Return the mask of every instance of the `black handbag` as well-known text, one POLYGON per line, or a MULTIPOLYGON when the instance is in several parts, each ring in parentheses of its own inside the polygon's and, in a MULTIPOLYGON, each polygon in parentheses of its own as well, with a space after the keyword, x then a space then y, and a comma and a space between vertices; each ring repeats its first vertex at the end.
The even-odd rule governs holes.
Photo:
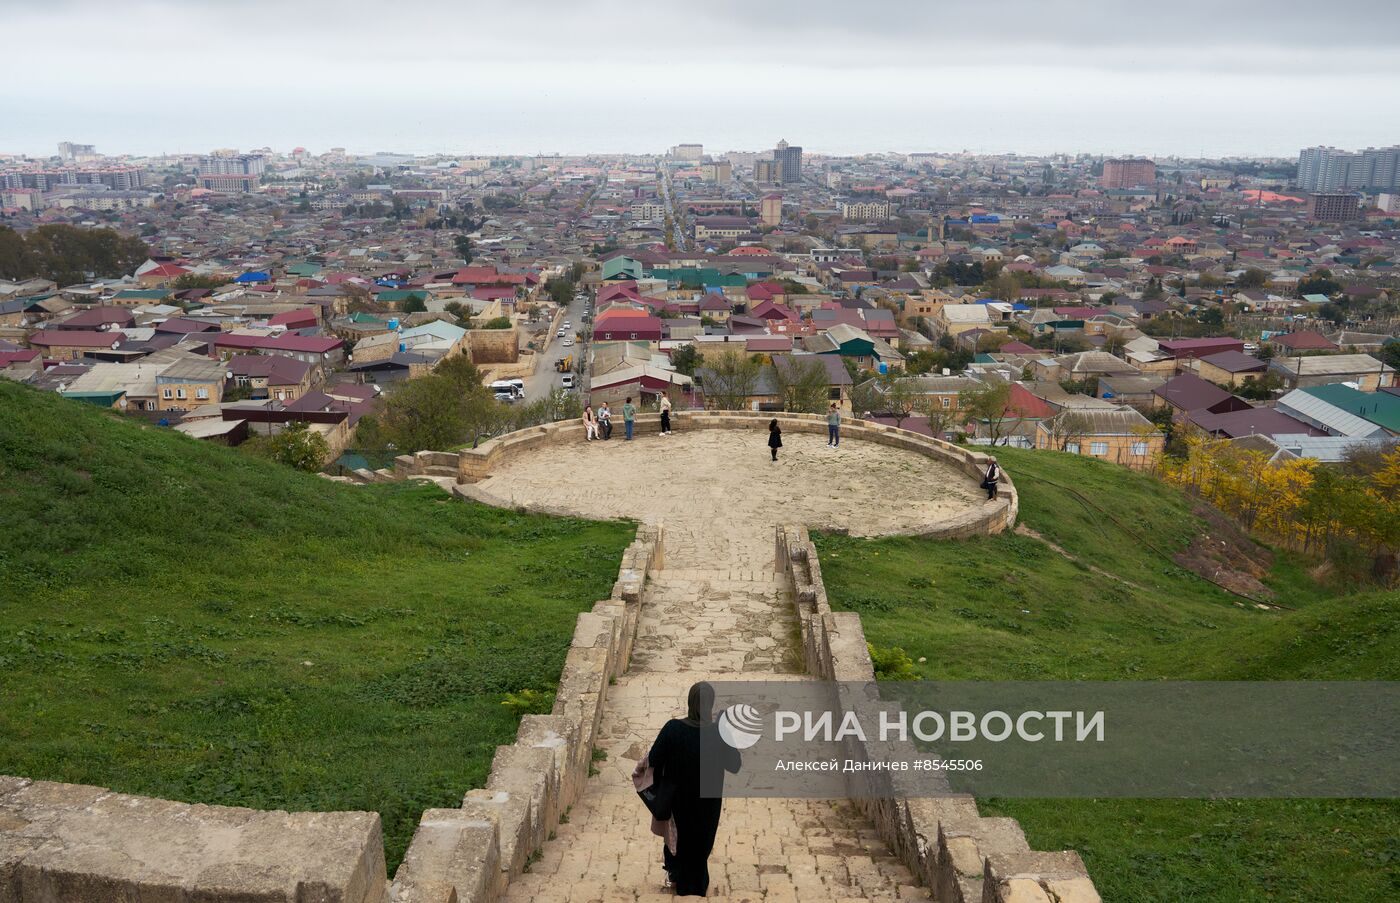
POLYGON ((659 821, 669 820, 672 816, 676 787, 675 782, 657 779, 654 769, 652 784, 645 788, 637 791, 639 796, 654 818, 659 821))

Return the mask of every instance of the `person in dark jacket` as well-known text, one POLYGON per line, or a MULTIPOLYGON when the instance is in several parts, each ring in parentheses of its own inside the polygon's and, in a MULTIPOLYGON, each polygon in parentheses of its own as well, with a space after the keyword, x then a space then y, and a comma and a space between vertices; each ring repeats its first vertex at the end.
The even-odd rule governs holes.
POLYGON ((992 500, 996 498, 997 492, 997 486, 1000 474, 999 466, 995 458, 991 458, 983 479, 981 486, 988 494, 988 500, 992 500))
POLYGON ((672 810, 676 831, 676 849, 674 855, 663 842, 663 859, 666 872, 678 896, 705 896, 709 886, 708 860, 714 844, 721 813, 722 798, 701 798, 702 774, 705 787, 722 787, 723 772, 738 773, 741 762, 739 752, 719 739, 714 718, 715 692, 707 682, 698 682, 689 689, 685 719, 671 719, 662 727, 646 759, 659 781, 670 781, 675 787, 672 810), (705 750, 723 750, 722 757, 708 756, 702 761, 702 733, 715 733, 706 742, 705 750))
POLYGON ((781 430, 776 418, 770 421, 769 430, 768 446, 770 449, 772 462, 776 462, 778 449, 782 447, 781 430))

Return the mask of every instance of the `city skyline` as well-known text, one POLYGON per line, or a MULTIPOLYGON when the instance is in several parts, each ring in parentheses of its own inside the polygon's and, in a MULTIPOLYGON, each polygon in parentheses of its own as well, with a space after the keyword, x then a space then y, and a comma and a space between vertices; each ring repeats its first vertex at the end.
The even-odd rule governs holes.
POLYGON ((138 7, 85 0, 21 1, 9 5, 7 24, 17 33, 62 37, 78 26, 108 47, 159 49, 141 65, 113 65, 104 54, 84 53, 54 66, 50 41, 19 42, 8 60, 14 69, 45 72, 43 95, 19 78, 0 86, 0 153, 49 154, 59 140, 83 140, 117 153, 150 154, 231 146, 496 154, 658 152, 686 133, 716 149, 759 150, 784 133, 816 155, 898 151, 1141 154, 1151 156, 1292 156, 1303 146, 1388 146, 1400 137, 1400 112, 1374 101, 1400 92, 1400 9, 1374 0, 1344 0, 1329 7, 1337 22, 1368 24, 1345 31, 1329 29, 1310 12, 1250 1, 1221 6, 1188 0, 1164 18, 1091 1, 1048 8, 1022 0, 1000 3, 994 16, 964 0, 925 5, 887 2, 860 18, 836 3, 778 3, 756 8, 723 2, 692 10, 672 5, 649 9, 644 19, 614 0, 482 8, 419 0, 397 5, 392 18, 374 4, 252 0, 239 10, 257 40, 220 42, 229 22, 218 4, 153 0, 138 7))

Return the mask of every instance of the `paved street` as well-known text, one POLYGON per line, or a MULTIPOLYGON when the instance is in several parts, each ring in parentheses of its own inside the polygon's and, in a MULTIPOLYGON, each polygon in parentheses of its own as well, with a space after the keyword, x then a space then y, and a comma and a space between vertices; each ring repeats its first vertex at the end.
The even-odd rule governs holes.
MULTIPOLYGON (((526 390, 526 401, 533 401, 541 397, 551 389, 559 386, 562 374, 554 370, 555 363, 562 358, 571 355, 577 360, 582 349, 577 341, 570 347, 564 347, 562 339, 551 332, 548 336, 549 344, 540 354, 541 359, 534 374, 525 380, 526 390)), ((571 301, 564 319, 573 325, 568 334, 571 336, 583 327, 583 301, 575 299, 571 301)))

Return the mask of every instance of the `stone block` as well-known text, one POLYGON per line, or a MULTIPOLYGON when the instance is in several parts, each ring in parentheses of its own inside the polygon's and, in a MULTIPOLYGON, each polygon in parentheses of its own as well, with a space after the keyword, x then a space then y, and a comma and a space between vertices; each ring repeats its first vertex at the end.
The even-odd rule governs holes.
POLYGON ((494 818, 482 818, 462 810, 446 809, 431 809, 425 811, 390 889, 391 903, 488 903, 498 898, 500 885, 499 850, 497 828, 494 818))
POLYGON ((384 858, 379 816, 368 812, 296 813, 188 804, 112 793, 96 787, 40 782, 17 785, 11 780, 0 803, 0 885, 15 903, 31 901, 183 900, 284 903, 382 903, 386 885, 384 858))

